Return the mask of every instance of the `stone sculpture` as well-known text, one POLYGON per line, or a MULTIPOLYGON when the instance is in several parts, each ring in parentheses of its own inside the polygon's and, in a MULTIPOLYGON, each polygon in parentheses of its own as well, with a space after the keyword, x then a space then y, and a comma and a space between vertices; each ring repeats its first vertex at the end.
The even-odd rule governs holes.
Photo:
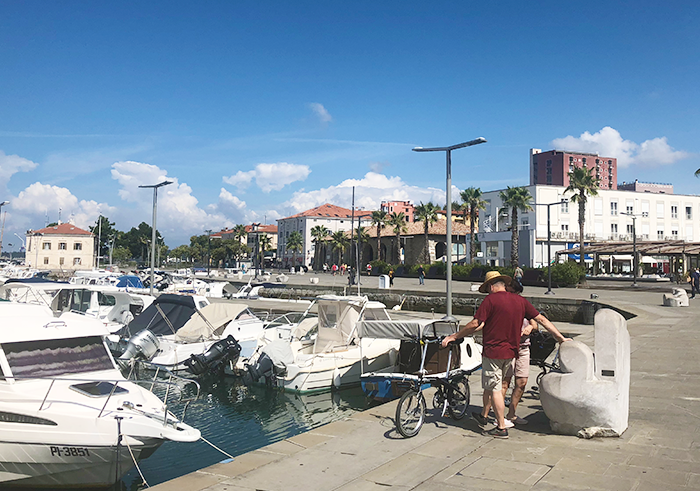
POLYGON ((620 436, 628 427, 630 368, 630 339, 624 317, 611 309, 601 309, 595 315, 595 353, 583 342, 569 341, 562 344, 559 353, 561 372, 553 371, 543 376, 540 386, 540 399, 553 431, 559 433, 577 435, 587 438, 591 436, 620 436))
POLYGON ((663 299, 663 305, 671 307, 689 307, 689 300, 686 289, 680 288, 673 288, 672 294, 664 294, 663 299))

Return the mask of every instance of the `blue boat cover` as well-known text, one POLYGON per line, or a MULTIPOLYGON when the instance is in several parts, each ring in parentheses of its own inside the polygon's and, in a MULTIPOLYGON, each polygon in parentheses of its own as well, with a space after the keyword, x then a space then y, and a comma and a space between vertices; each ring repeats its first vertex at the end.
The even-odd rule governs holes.
POLYGON ((119 277, 118 282, 116 286, 119 287, 145 288, 141 280, 138 276, 132 275, 126 275, 119 277))

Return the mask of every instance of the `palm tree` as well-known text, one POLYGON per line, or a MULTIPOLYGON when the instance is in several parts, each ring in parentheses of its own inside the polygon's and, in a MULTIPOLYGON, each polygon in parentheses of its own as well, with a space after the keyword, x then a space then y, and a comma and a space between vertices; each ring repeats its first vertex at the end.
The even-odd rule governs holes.
POLYGON ((501 191, 499 196, 502 201, 504 206, 511 208, 511 231, 512 235, 511 244, 511 264, 515 269, 519 264, 518 241, 518 215, 519 211, 531 211, 532 209, 529 203, 533 199, 526 187, 509 187, 505 191, 501 191))
POLYGON ((379 210, 377 211, 373 211, 371 217, 371 221, 372 225, 376 225, 377 231, 377 260, 381 260, 381 229, 386 225, 387 215, 386 211, 379 210))
MULTIPOLYGON (((233 236, 235 240, 242 244, 243 239, 247 234, 246 230, 246 226, 242 224, 238 224, 240 225, 236 225, 233 229, 233 236)), ((240 266, 240 264, 237 265, 240 266)))
POLYGON ((400 260, 400 237, 402 233, 407 231, 406 218, 403 212, 398 213, 394 212, 389 215, 386 223, 391 226, 393 231, 395 235, 395 257, 396 259, 395 264, 399 264, 400 260))
POLYGON ((424 204, 421 202, 419 206, 415 207, 415 216, 418 221, 424 221, 424 245, 422 255, 422 261, 425 265, 430 263, 429 241, 428 236, 430 224, 436 222, 438 218, 437 213, 440 208, 431 202, 424 204))
POLYGON ((303 243, 304 239, 301 233, 297 231, 292 231, 287 239, 287 249, 293 251, 293 266, 296 266, 296 253, 302 251, 303 247, 303 243))
POLYGON ((356 230, 356 237, 359 254, 357 269, 359 276, 359 272, 363 264, 362 257, 363 244, 369 242, 370 238, 369 234, 363 226, 358 226, 356 230))
POLYGON ((340 265, 342 259, 342 255, 344 252, 348 244, 348 239, 344 231, 337 231, 331 235, 331 244, 333 251, 338 252, 338 261, 336 264, 340 265))
POLYGON ((599 185, 599 179, 593 176, 592 169, 581 167, 577 167, 568 173, 569 181, 569 186, 565 189, 564 193, 570 192, 574 193, 571 200, 578 204, 579 212, 579 224, 580 264, 582 268, 585 268, 584 239, 585 212, 587 200, 587 196, 597 196, 599 185))
POLYGON ((266 233, 261 233, 258 238, 261 250, 261 257, 259 260, 259 264, 262 264, 264 269, 265 260, 264 262, 265 253, 270 247, 272 242, 272 238, 266 233))
POLYGON ((314 270, 319 270, 320 268, 318 258, 320 247, 320 243, 330 234, 330 230, 326 227, 322 225, 317 225, 312 228, 310 232, 314 246, 314 270))
POLYGON ((482 198, 482 193, 480 188, 470 187, 461 192, 460 196, 464 204, 468 210, 470 222, 470 249, 469 262, 473 263, 476 250, 476 235, 478 232, 476 218, 480 209, 485 209, 486 203, 482 198))

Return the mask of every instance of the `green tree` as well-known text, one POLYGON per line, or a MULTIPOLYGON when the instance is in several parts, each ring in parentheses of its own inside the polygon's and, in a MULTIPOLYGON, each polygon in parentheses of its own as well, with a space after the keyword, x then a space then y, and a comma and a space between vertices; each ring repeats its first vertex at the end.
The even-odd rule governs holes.
POLYGON ((395 236, 394 250, 395 254, 395 259, 394 263, 399 265, 400 261, 400 238, 401 234, 407 231, 406 218, 403 212, 393 212, 388 216, 387 224, 392 227, 392 231, 394 232, 395 236))
POLYGON ((127 262, 132 256, 130 251, 128 248, 121 246, 116 246, 112 252, 112 256, 114 263, 118 264, 122 264, 127 262))
POLYGON ((301 252, 303 249, 303 244, 304 240, 302 234, 297 231, 292 231, 287 239, 287 249, 293 251, 293 265, 296 266, 296 258, 297 252, 301 252))
POLYGON ((381 232, 382 228, 386 225, 387 215, 385 211, 379 210, 377 211, 373 211, 371 215, 371 221, 372 225, 376 226, 377 236, 377 256, 376 260, 382 260, 381 255, 381 232))
POLYGON ((170 256, 176 259, 178 263, 182 262, 184 260, 188 262, 190 261, 190 247, 186 245, 181 245, 170 251, 170 256))
POLYGON ((313 226, 310 232, 314 246, 314 257, 313 270, 320 270, 321 266, 319 263, 318 258, 320 250, 320 246, 321 242, 325 240, 330 234, 330 230, 326 227, 322 225, 313 226))
POLYGON ((480 188, 470 187, 461 192, 460 196, 469 213, 470 225, 470 249, 469 260, 470 264, 474 262, 474 260, 476 249, 476 235, 478 232, 478 227, 476 219, 479 213, 479 210, 485 208, 486 203, 482 198, 482 193, 480 188))
POLYGON ((337 231, 331 235, 331 244, 332 250, 338 252, 338 260, 336 264, 340 265, 342 262, 342 256, 346 249, 348 244, 348 239, 344 231, 337 231))
POLYGON ((97 255, 103 257, 108 257, 110 244, 110 237, 115 236, 118 232, 116 228, 114 228, 115 223, 110 221, 107 217, 100 215, 96 221, 95 225, 89 226, 89 230, 93 233, 96 238, 99 238, 99 242, 97 245, 97 255), (101 228, 99 227, 101 222, 101 228))
POLYGON ((368 243, 370 239, 369 234, 365 228, 359 225, 356 230, 356 238, 359 255, 357 268, 358 274, 363 264, 363 244, 368 243))
POLYGON ((581 167, 577 167, 568 173, 569 180, 569 184, 564 193, 568 192, 573 193, 571 200, 578 204, 578 211, 580 254, 580 265, 585 271, 584 234, 585 212, 588 196, 597 196, 599 185, 599 179, 593 176, 592 169, 581 167))
POLYGON ((509 187, 505 191, 501 191, 499 196, 505 206, 511 209, 511 264, 515 269, 519 264, 518 239, 518 215, 520 211, 532 211, 531 203, 532 197, 526 187, 509 187))
POLYGON ((418 221, 422 221, 424 224, 424 245, 422 253, 422 262, 426 264, 430 263, 429 234, 429 225, 437 222, 439 207, 431 202, 424 204, 421 202, 419 206, 415 207, 415 216, 418 221))

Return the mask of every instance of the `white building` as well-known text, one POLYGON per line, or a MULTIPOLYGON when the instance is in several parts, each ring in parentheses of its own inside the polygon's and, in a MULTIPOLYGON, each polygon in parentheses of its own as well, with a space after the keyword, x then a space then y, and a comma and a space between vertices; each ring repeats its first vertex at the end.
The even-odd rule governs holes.
MULTIPOLYGON (((589 196, 586 204, 584 236, 585 243, 611 241, 632 241, 633 231, 633 217, 624 214, 635 214, 637 242, 667 240, 700 241, 700 196, 667 194, 621 190, 599 190, 597 196, 589 196)), ((558 202, 567 197, 570 202, 550 207, 550 224, 552 235, 552 257, 554 261, 555 252, 579 245, 578 204, 570 201, 571 193, 564 194, 565 186, 532 185, 526 187, 534 199, 533 212, 519 212, 519 256, 521 264, 531 267, 539 267, 547 264, 547 206, 540 205, 558 202)), ((499 196, 501 190, 484 192, 483 198, 487 203, 486 209, 481 211, 478 237, 481 245, 479 262, 500 266, 510 265, 511 231, 510 210, 505 210, 499 196)))
MULTIPOLYGON (((332 233, 339 231, 350 231, 352 226, 352 210, 329 204, 325 204, 318 207, 278 220, 278 237, 277 256, 278 260, 283 267, 290 267, 293 263, 295 254, 286 248, 287 240, 292 232, 296 231, 300 232, 303 238, 303 245, 302 252, 297 252, 295 266, 303 265, 311 266, 314 256, 314 244, 310 229, 320 225, 325 226, 332 233)), ((355 210, 354 225, 355 230, 360 225, 366 227, 371 224, 371 212, 355 210)))
POLYGON ((66 271, 71 270, 88 270, 93 268, 95 264, 95 237, 91 232, 81 229, 70 223, 63 223, 58 225, 27 232, 26 237, 26 263, 37 269, 46 269, 66 271))

